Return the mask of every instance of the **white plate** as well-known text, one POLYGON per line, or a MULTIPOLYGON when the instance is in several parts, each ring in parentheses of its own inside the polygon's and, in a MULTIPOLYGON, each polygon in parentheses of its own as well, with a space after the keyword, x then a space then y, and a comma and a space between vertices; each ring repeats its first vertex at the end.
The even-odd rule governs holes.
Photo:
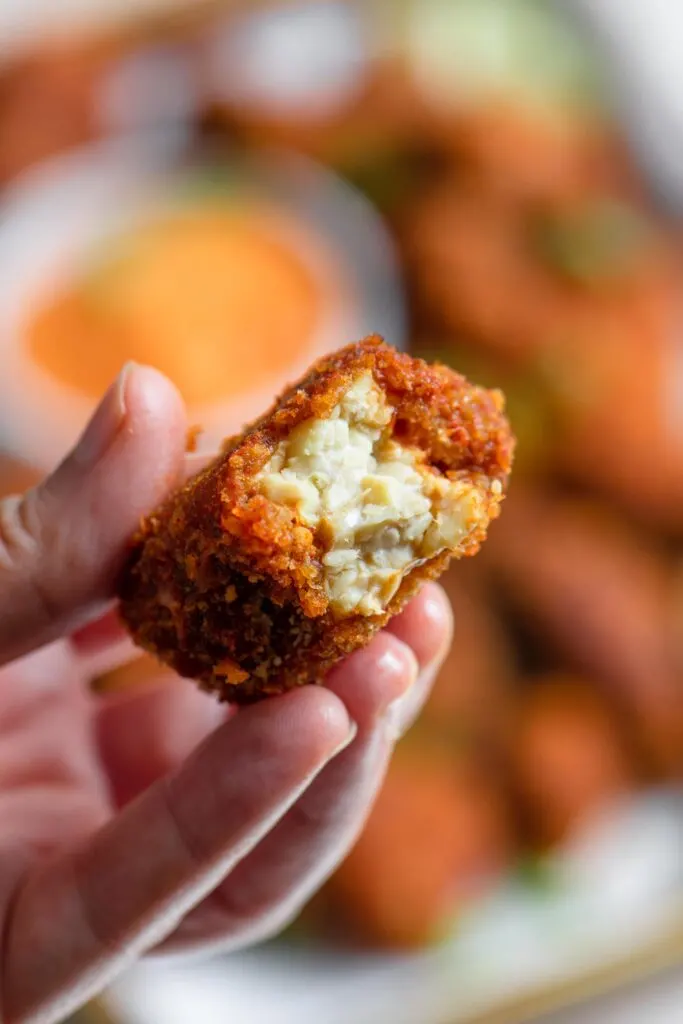
POLYGON ((519 1007, 538 992, 550 993, 612 969, 622 961, 630 961, 632 976, 638 975, 638 961, 669 932, 679 933, 683 919, 683 795, 661 792, 630 803, 596 825, 558 861, 558 880, 551 890, 534 892, 511 881, 462 923, 460 931, 446 946, 424 954, 404 957, 341 953, 319 947, 313 950, 276 945, 203 964, 154 963, 138 967, 121 980, 110 993, 107 1005, 127 1024, 303 1024, 462 1024, 498 1012, 501 1020, 525 1020, 519 1007))

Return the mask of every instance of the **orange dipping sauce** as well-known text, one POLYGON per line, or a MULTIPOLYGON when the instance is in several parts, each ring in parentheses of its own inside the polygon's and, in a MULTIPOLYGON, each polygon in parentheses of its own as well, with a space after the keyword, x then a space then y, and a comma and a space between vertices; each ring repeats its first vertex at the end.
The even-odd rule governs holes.
POLYGON ((286 375, 289 367, 312 346, 323 300, 320 284, 266 210, 255 208, 234 209, 219 203, 205 203, 170 213, 163 219, 140 227, 127 238, 113 242, 111 252, 98 264, 52 296, 37 309, 29 323, 27 341, 31 355, 49 374, 93 399, 103 392, 127 360, 153 365, 173 379, 189 405, 203 405, 249 392, 269 378, 286 375))

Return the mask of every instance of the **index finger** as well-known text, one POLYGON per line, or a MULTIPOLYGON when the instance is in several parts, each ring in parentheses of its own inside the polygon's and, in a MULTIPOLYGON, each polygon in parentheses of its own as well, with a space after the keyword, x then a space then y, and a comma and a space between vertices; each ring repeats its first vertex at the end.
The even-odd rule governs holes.
POLYGON ((125 555, 127 543, 143 515, 159 502, 180 476, 185 444, 185 416, 182 401, 174 386, 156 370, 130 364, 111 387, 74 450, 46 481, 22 497, 7 498, 0 505, 0 665, 77 628, 96 614, 112 594, 114 582, 125 555))

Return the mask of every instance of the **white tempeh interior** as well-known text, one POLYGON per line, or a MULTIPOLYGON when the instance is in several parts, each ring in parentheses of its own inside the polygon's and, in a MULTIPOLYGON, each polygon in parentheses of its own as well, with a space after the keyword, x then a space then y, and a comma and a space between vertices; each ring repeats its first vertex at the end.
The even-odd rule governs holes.
POLYGON ((400 445, 389 437, 392 411, 370 373, 359 376, 327 419, 311 419, 301 424, 279 446, 260 475, 261 491, 272 500, 296 508, 303 523, 313 528, 322 527, 329 547, 323 561, 326 587, 332 610, 342 615, 357 613, 368 616, 382 612, 395 594, 405 574, 416 565, 446 550, 456 550, 486 515, 487 492, 497 493, 499 487, 485 479, 451 481, 427 467, 420 452, 400 445))

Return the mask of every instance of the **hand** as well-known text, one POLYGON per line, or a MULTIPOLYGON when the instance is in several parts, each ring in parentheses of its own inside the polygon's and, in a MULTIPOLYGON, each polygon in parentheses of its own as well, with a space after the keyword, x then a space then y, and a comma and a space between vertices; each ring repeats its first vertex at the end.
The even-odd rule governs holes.
POLYGON ((2 967, 0 1018, 7 1023, 57 1021, 95 994, 123 968, 149 951, 233 948, 260 940, 282 928, 337 865, 359 832, 384 774, 395 740, 417 712, 450 639, 450 611, 439 588, 430 584, 388 630, 330 674, 326 688, 306 687, 236 713, 225 710, 191 684, 163 674, 143 690, 103 701, 89 693, 90 678, 132 654, 108 605, 129 534, 182 475, 185 423, 181 399, 167 380, 148 368, 129 367, 111 388, 75 450, 40 488, 0 504, 0 664, 0 830, 0 924, 2 967))

